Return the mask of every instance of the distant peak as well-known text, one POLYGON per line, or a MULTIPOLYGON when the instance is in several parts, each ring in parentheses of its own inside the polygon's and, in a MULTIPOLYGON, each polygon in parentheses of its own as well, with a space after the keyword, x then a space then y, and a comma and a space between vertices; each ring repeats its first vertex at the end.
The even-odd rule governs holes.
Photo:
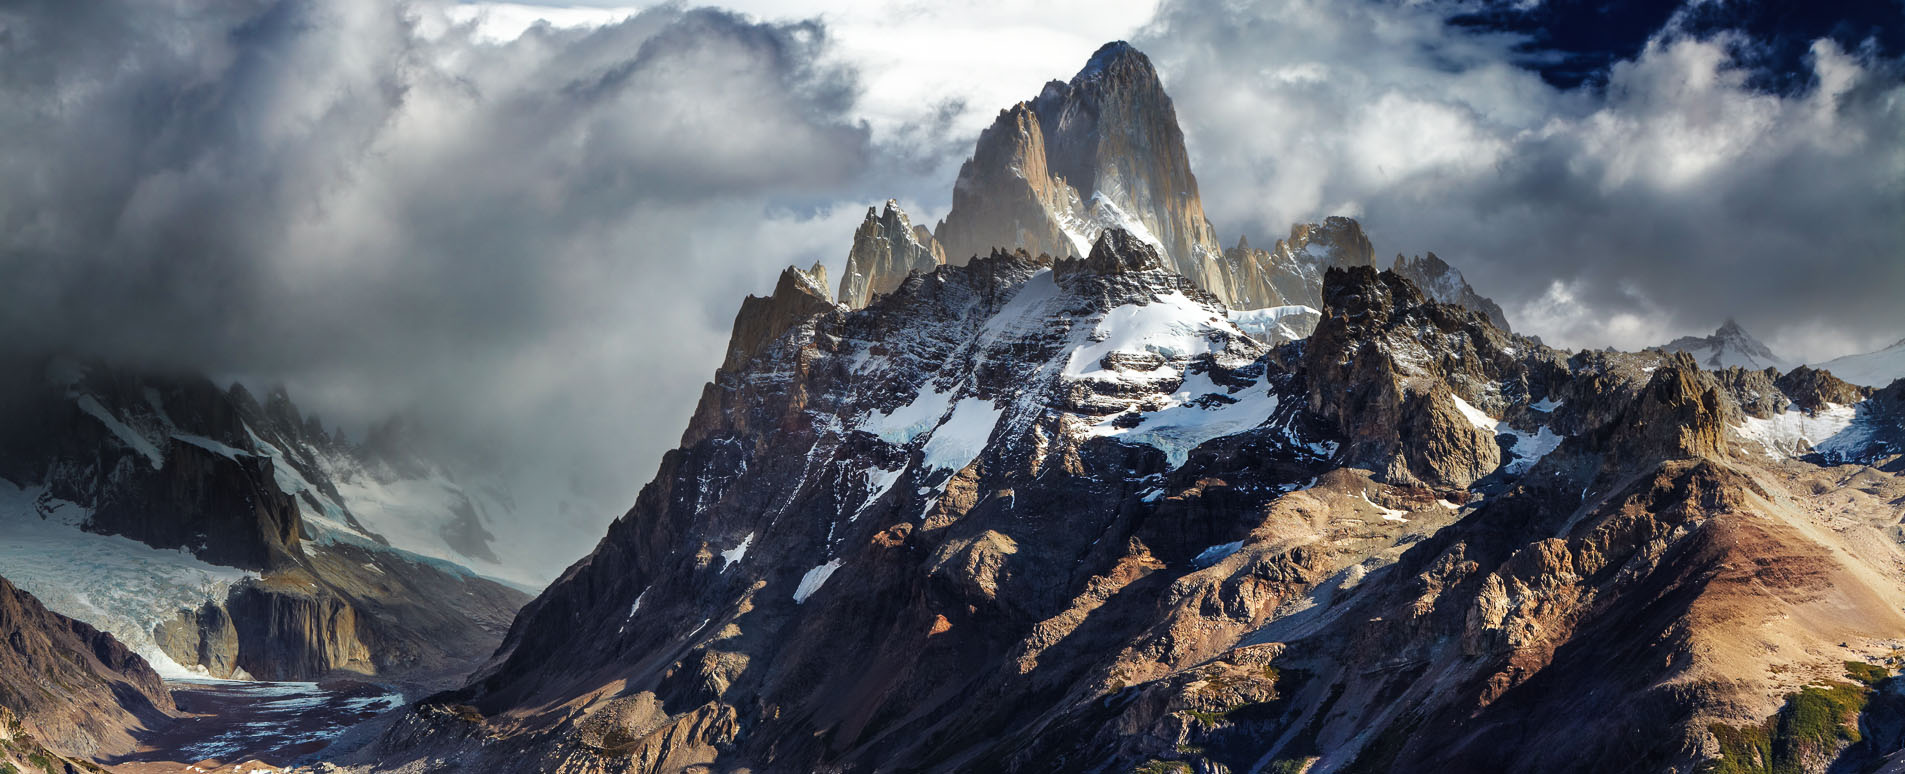
POLYGON ((1075 273, 1108 275, 1161 268, 1160 255, 1153 246, 1122 228, 1106 228, 1095 242, 1087 257, 1082 260, 1066 261, 1060 266, 1061 274, 1075 273))
POLYGON ((1725 337, 1732 336, 1745 336, 1747 335, 1742 327, 1737 321, 1729 317, 1724 322, 1720 328, 1716 331, 1716 335, 1725 337))
POLYGON ((1105 44, 1096 51, 1075 77, 1073 81, 1089 79, 1111 71, 1122 65, 1132 65, 1140 68, 1146 72, 1152 72, 1151 64, 1145 55, 1127 42, 1120 40, 1105 44))

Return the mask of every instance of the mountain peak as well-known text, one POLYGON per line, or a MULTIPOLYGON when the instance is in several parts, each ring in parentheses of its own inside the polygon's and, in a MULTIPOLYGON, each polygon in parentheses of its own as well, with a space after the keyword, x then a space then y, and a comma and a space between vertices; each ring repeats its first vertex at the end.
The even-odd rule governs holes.
POLYGON ((1082 262, 1078 262, 1075 268, 1087 273, 1104 274, 1115 274, 1161 268, 1160 256, 1154 246, 1121 228, 1108 228, 1100 234, 1089 254, 1082 262))
POLYGON ((1063 255, 1087 255, 1103 231, 1117 227, 1156 247, 1165 265, 1221 297, 1229 293, 1219 242, 1204 212, 1173 106, 1148 59, 1125 42, 1103 45, 1070 82, 1051 81, 1035 99, 1015 105, 983 132, 955 184, 952 207, 934 235, 956 263, 999 247, 1063 255))
POLYGON ((1125 41, 1120 40, 1106 43, 1097 50, 1073 79, 1073 83, 1129 68, 1147 74, 1156 75, 1147 56, 1125 41))
POLYGON ((1751 370, 1762 370, 1769 367, 1784 371, 1791 365, 1749 333, 1735 319, 1727 318, 1714 334, 1706 337, 1684 336, 1667 343, 1661 349, 1672 352, 1689 352, 1705 368, 1716 370, 1731 366, 1738 366, 1751 370))
POLYGON ((876 296, 890 293, 913 272, 928 273, 947 262, 944 249, 925 228, 914 226, 896 199, 887 199, 883 210, 870 207, 863 223, 856 231, 838 293, 838 302, 854 308, 864 307, 876 296))

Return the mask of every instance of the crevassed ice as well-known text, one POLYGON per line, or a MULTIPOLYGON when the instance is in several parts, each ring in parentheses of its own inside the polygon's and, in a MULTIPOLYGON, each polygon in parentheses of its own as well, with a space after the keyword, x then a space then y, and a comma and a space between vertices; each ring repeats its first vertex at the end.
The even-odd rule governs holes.
POLYGON ((1319 310, 1303 305, 1287 305, 1240 311, 1232 310, 1228 315, 1230 320, 1238 329, 1260 341, 1269 341, 1277 337, 1299 339, 1304 337, 1284 323, 1285 318, 1307 314, 1320 316, 1319 310))
POLYGON ((91 513, 77 504, 56 500, 39 501, 43 487, 21 489, 0 479, 0 529, 7 537, 0 541, 0 574, 40 600, 48 609, 92 625, 111 634, 147 660, 162 678, 205 677, 204 669, 184 667, 161 651, 151 635, 156 627, 182 609, 196 609, 208 600, 224 598, 231 585, 257 575, 248 571, 206 563, 186 551, 157 549, 126 537, 85 532, 78 527, 91 513), (38 503, 51 512, 43 520, 38 503))

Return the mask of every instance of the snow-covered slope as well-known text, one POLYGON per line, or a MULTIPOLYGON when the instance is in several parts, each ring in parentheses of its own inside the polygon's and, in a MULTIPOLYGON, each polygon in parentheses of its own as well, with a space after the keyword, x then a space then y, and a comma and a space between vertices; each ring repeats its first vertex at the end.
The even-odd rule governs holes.
POLYGON ((156 549, 126 537, 88 533, 79 527, 89 513, 82 506, 50 496, 43 487, 21 488, 0 479, 0 575, 37 597, 47 608, 110 633, 149 662, 165 678, 180 678, 206 675, 202 668, 182 666, 158 648, 152 636, 156 627, 174 617, 179 609, 195 609, 209 600, 222 599, 233 584, 258 574, 207 563, 184 551, 156 549))
POLYGON ((1886 348, 1874 352, 1844 356, 1813 366, 1819 369, 1828 371, 1839 378, 1852 383, 1876 388, 1887 386, 1895 380, 1905 378, 1905 339, 1886 348))

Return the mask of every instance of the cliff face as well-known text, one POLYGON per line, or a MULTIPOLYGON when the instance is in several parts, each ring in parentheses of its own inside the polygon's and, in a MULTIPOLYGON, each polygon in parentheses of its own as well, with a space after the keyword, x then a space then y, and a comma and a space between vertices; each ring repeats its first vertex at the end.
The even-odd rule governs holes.
POLYGON ((27 745, 42 746, 57 755, 86 759, 122 753, 133 749, 135 732, 164 721, 177 709, 154 670, 109 635, 51 611, 7 580, 0 577, 0 739, 8 740, 0 760, 27 745))
POLYGON ((1063 256, 1086 256, 1098 235, 1108 228, 1122 228, 1153 245, 1174 269, 1220 295, 1229 291, 1215 234, 1204 213, 1172 104, 1147 57, 1125 43, 1103 46, 1070 82, 1050 82, 1036 99, 1007 109, 980 137, 972 158, 962 165, 949 214, 934 232, 954 264, 997 247, 1063 256))
MULTIPOLYGON (((1107 231, 1083 260, 1003 252, 908 280, 861 311, 828 306, 797 320, 756 302, 735 327, 766 343, 718 372, 679 447, 601 545, 520 614, 497 657, 462 688, 429 699, 374 751, 385 767, 423 759, 557 771, 671 771, 689 765, 762 771, 1079 771, 1181 766, 1194 770, 1561 771, 1696 767, 1732 728, 1759 728, 1800 684, 1843 677, 1844 662, 1878 660, 1905 630, 1905 588, 1886 569, 1905 558, 1881 506, 1843 523, 1820 504, 1848 497, 1871 506, 1905 494, 1895 466, 1893 403, 1847 391, 1803 373, 1785 387, 1822 396, 1816 414, 1741 408, 1735 389, 1784 389, 1771 379, 1720 378, 1682 355, 1556 352, 1370 266, 1325 271, 1315 335, 1272 348, 1233 325, 1225 308, 1137 235, 1107 231)), ((1821 761, 1859 753, 1839 742, 1817 751, 1821 761)))

